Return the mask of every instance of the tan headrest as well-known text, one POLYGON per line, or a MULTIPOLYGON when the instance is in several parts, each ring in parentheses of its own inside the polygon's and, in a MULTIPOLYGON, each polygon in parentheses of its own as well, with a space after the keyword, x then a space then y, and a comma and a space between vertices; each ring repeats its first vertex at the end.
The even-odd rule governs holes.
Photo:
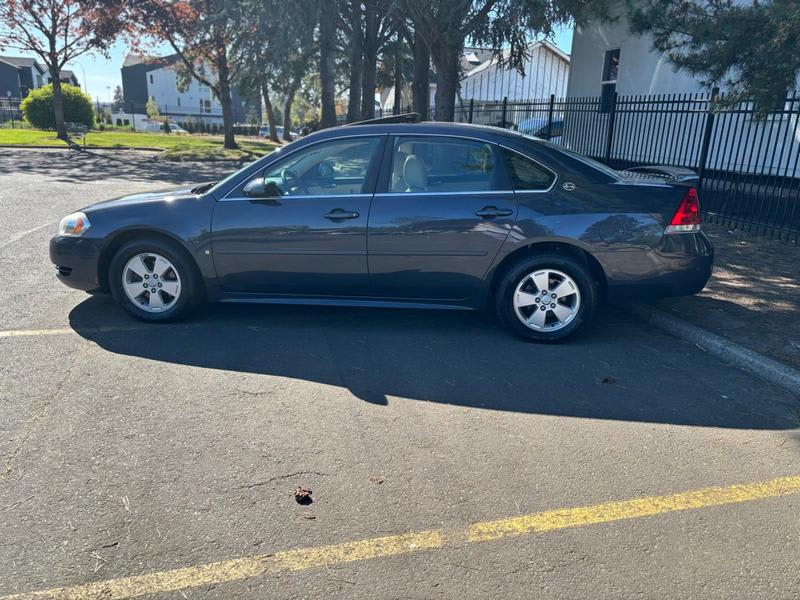
POLYGON ((406 158, 403 168, 403 177, 408 191, 425 191, 427 187, 427 176, 423 161, 414 155, 411 155, 406 158))

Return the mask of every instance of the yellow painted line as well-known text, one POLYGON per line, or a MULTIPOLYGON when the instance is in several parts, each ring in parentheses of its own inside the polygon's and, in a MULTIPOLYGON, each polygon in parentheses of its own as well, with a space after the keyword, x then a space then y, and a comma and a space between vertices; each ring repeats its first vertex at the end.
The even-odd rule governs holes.
POLYGON ((497 539, 512 535, 540 533, 561 529, 650 516, 666 513, 739 503, 800 492, 800 477, 784 477, 765 482, 743 484, 724 487, 715 487, 664 496, 650 497, 602 504, 586 507, 557 510, 470 525, 467 536, 468 541, 477 542, 497 539))
POLYGON ((32 329, 12 330, 0 331, 0 338, 19 337, 39 336, 56 335, 62 335, 72 333, 74 333, 74 330, 70 328, 64 328, 62 329, 32 329))
POLYGON ((466 543, 482 542, 526 534, 543 533, 562 529, 747 502, 800 493, 800 476, 788 476, 767 481, 709 488, 667 495, 612 502, 577 508, 568 508, 473 524, 465 529, 443 530, 439 529, 373 538, 333 545, 292 550, 103 581, 71 587, 66 587, 2 597, 0 600, 22 600, 47 599, 56 600, 121 599, 243 580, 269 573, 290 572, 431 550, 466 543))
MULTIPOLYGON (((8 330, 0 330, 0 338, 29 337, 74 334, 78 332, 71 328, 49 328, 47 329, 30 329, 8 330)), ((154 325, 150 324, 143 324, 141 325, 111 326, 88 328, 82 329, 81 333, 85 334, 108 333, 137 331, 153 329, 154 325)), ((176 328, 190 328, 202 326, 200 323, 172 323, 170 324, 160 324, 155 326, 161 328, 165 327, 176 328)))

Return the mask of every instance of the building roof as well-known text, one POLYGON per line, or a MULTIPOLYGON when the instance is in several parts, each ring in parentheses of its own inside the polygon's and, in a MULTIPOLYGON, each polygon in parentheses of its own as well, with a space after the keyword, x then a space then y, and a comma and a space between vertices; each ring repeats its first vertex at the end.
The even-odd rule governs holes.
POLYGON ((0 56, 0 60, 19 68, 26 68, 35 67, 40 73, 44 73, 46 69, 35 60, 34 58, 22 57, 0 56))
POLYGON ((174 54, 162 57, 130 53, 126 56, 123 63, 123 68, 135 66, 141 64, 151 65, 157 68, 158 67, 169 65, 177 62, 179 58, 177 54, 174 54))
MULTIPOLYGON (((538 46, 542 46, 564 60, 565 62, 570 63, 570 56, 562 51, 552 43, 546 40, 542 40, 534 43, 529 46, 529 52, 538 46)), ((499 57, 490 57, 490 59, 485 61, 478 65, 470 69, 466 70, 464 77, 469 77, 475 75, 492 66, 496 65, 499 61, 499 57)), ((502 56, 504 60, 508 58, 510 52, 509 48, 502 51, 502 56)))

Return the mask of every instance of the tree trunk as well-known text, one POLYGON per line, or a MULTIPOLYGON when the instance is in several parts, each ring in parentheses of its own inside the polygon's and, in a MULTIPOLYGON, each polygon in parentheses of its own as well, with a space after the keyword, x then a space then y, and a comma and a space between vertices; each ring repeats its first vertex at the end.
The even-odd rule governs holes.
POLYGON ((350 42, 350 62, 349 95, 347 115, 347 122, 353 122, 359 119, 360 113, 362 77, 363 45, 362 18, 361 0, 351 0, 351 9, 350 22, 352 31, 350 42))
POLYGON ((396 115, 402 113, 402 95, 403 77, 402 73, 403 61, 403 55, 401 43, 401 39, 398 35, 396 54, 395 52, 394 87, 394 95, 393 102, 394 106, 393 113, 396 115))
POLYGON ((378 37, 380 21, 380 17, 378 13, 376 0, 366 0, 365 33, 364 37, 362 86, 361 101, 361 118, 365 120, 375 118, 375 95, 377 71, 378 37))
POLYGON ((229 77, 229 70, 227 62, 227 52, 224 41, 218 37, 215 50, 218 79, 218 96, 222 109, 224 136, 223 148, 228 149, 236 149, 237 145, 235 141, 233 124, 234 119, 229 77))
POLYGON ((429 118, 428 113, 430 98, 430 52, 427 45, 418 32, 415 32, 413 45, 414 73, 412 85, 412 103, 414 112, 420 114, 422 120, 426 120, 429 118))
POLYGON ((52 56, 49 71, 53 88, 53 107, 55 120, 55 124, 57 136, 60 140, 68 141, 64 117, 64 112, 63 97, 60 76, 60 70, 57 66, 57 58, 52 56))
POLYGON ((261 89, 266 111, 269 128, 269 139, 275 142, 279 142, 276 125, 275 113, 269 94, 269 89, 265 79, 261 84, 261 89))
POLYGON ((320 10, 320 74, 321 96, 321 115, 320 124, 322 128, 336 126, 335 101, 335 75, 336 29, 336 15, 332 14, 336 7, 335 3, 324 0, 320 10))
POLYGON ((292 125, 291 116, 292 105, 298 85, 293 84, 287 91, 287 92, 284 104, 283 117, 283 139, 286 141, 291 141, 290 129, 292 125))
POLYGON ((455 99, 459 84, 459 70, 460 56, 463 49, 463 44, 449 43, 443 41, 431 47, 431 55, 436 70, 437 84, 434 103, 435 121, 453 121, 455 116, 455 99))
POLYGON ((226 86, 220 90, 220 101, 222 110, 224 137, 223 146, 226 149, 237 149, 234 135, 232 102, 229 89, 226 86))

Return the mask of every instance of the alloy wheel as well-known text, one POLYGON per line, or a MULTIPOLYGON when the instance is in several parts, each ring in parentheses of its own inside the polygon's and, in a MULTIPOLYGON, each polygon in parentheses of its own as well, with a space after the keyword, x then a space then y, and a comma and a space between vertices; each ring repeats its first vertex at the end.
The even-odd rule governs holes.
POLYGON ((574 280, 564 272, 552 269, 543 269, 530 273, 521 279, 514 292, 513 304, 516 315, 524 325, 534 330, 552 332, 566 327, 578 313, 581 301, 580 291, 574 280))
POLYGON ((129 300, 142 310, 152 313, 164 312, 173 307, 180 297, 181 289, 181 281, 177 269, 167 258, 155 253, 141 253, 132 257, 126 264, 122 271, 122 287, 129 300))

